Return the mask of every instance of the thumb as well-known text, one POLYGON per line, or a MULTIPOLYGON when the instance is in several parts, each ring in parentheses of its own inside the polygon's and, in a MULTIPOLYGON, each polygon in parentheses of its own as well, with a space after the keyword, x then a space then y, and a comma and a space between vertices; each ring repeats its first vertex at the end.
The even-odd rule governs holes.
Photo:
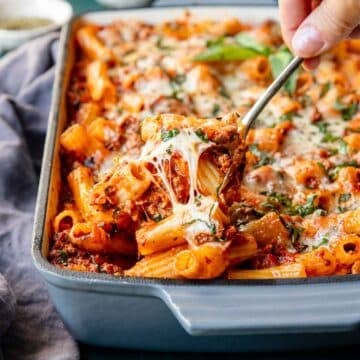
POLYGON ((292 40, 292 47, 296 55, 307 58, 316 56, 328 50, 337 44, 341 40, 349 36, 354 29, 360 24, 360 0, 323 0, 318 7, 316 7, 302 23, 296 32, 292 40))

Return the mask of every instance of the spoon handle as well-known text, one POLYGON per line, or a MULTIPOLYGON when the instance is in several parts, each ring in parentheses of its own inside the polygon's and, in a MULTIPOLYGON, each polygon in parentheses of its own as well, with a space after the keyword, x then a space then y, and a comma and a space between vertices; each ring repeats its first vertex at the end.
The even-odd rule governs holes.
POLYGON ((242 122, 245 126, 245 132, 244 136, 246 137, 247 133, 260 113, 268 103, 284 84, 294 72, 298 68, 304 59, 299 57, 294 57, 292 60, 284 69, 280 74, 266 90, 260 97, 243 118, 242 122))

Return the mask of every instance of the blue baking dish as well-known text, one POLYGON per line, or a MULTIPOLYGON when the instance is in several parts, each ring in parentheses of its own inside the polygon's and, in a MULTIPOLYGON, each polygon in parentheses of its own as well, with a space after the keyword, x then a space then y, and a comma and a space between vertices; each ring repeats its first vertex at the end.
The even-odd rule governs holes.
MULTIPOLYGON (((360 344, 360 275, 327 277, 314 279, 251 281, 186 281, 131 278, 99 274, 69 271, 57 268, 47 261, 50 222, 57 208, 60 179, 60 168, 58 136, 64 128, 66 120, 66 108, 65 93, 74 58, 73 33, 79 23, 85 19, 105 23, 117 18, 134 17, 154 22, 179 16, 184 10, 180 8, 161 8, 108 12, 90 13, 73 19, 62 33, 59 58, 45 148, 35 219, 32 252, 34 262, 44 278, 55 305, 69 330, 77 340, 94 345, 168 351, 258 351, 304 349, 352 344, 360 344)), ((242 20, 259 21, 277 16, 276 7, 197 7, 192 9, 195 15, 216 18, 227 16, 239 16, 242 20)))

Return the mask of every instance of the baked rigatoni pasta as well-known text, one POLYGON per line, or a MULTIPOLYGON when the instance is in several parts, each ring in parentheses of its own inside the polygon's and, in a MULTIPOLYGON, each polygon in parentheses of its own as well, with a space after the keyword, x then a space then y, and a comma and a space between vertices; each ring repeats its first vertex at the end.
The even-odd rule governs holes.
POLYGON ((136 21, 118 21, 108 25, 84 24, 75 33, 76 58, 68 90, 68 125, 60 137, 62 165, 62 187, 58 213, 53 220, 53 234, 49 259, 58 266, 72 270, 91 271, 128 276, 185 279, 206 279, 219 278, 240 279, 285 278, 356 274, 360 273, 360 142, 359 87, 360 41, 345 41, 325 55, 319 68, 312 73, 300 69, 285 85, 260 116, 255 128, 249 132, 246 144, 241 143, 241 118, 291 58, 290 52, 284 47, 277 22, 269 21, 255 25, 246 24, 237 19, 217 21, 195 18, 188 12, 181 19, 155 24, 136 21), (221 186, 227 171, 244 151, 243 176, 238 172, 226 188, 221 186))

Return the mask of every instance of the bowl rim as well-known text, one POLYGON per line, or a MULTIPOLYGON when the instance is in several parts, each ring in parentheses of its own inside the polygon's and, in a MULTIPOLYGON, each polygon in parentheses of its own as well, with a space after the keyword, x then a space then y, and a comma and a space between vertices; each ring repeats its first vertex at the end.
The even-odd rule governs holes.
MULTIPOLYGON (((66 17, 62 21, 55 20, 56 16, 50 18, 53 22, 47 25, 33 28, 29 29, 8 29, 0 28, 0 36, 6 36, 15 37, 23 35, 34 35, 45 32, 52 31, 62 26, 68 22, 72 19, 74 15, 74 11, 72 5, 68 1, 62 0, 47 0, 50 10, 52 3, 57 3, 60 7, 61 5, 66 12, 66 17)), ((28 17, 30 18, 34 15, 21 15, 22 18, 26 18, 28 17)), ((12 0, 13 3, 16 3, 17 0, 12 0)), ((17 16, 16 10, 13 14, 17 16)), ((0 10, 2 4, 0 1, 0 10)), ((52 13, 56 15, 53 11, 52 13)))

